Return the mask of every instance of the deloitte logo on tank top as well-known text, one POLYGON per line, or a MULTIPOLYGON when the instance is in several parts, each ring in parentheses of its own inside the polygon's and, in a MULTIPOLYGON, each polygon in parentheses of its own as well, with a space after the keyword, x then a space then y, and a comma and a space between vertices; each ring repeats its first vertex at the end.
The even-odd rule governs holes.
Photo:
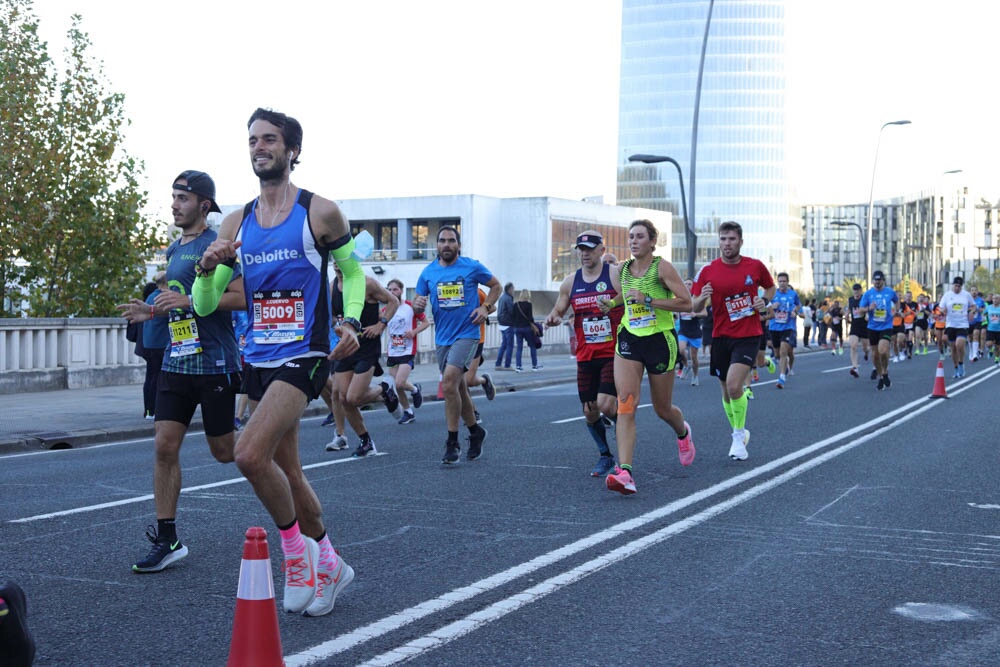
POLYGON ((294 249, 283 248, 268 252, 262 252, 255 254, 247 253, 243 253, 241 259, 245 265, 250 266, 250 265, 263 264, 298 259, 300 256, 298 250, 294 249))

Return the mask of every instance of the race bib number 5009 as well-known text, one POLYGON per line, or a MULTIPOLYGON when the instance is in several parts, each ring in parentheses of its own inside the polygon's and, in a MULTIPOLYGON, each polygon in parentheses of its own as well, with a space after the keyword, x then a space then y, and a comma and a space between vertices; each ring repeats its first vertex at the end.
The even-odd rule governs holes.
POLYGON ((253 309, 254 321, 252 335, 256 344, 277 344, 303 340, 305 336, 305 317, 303 292, 299 290, 273 290, 275 291, 253 293, 253 309))

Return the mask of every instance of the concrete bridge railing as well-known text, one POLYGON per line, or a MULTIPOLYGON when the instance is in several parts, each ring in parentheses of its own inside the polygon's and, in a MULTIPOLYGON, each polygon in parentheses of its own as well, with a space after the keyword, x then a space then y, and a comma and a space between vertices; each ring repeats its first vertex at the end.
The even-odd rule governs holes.
MULTIPOLYGON (((119 318, 22 318, 18 319, 0 319, 0 394, 71 389, 141 383, 145 373, 145 361, 134 354, 134 344, 126 339, 126 320, 119 318)), ((418 358, 421 363, 435 363, 433 326, 418 336, 418 358)), ((546 331, 543 339, 546 346, 568 351, 570 329, 563 326, 546 331)), ((484 349, 494 353, 501 341, 501 333, 494 320, 487 325, 484 349)), ((488 362, 493 361, 486 352, 488 362)))

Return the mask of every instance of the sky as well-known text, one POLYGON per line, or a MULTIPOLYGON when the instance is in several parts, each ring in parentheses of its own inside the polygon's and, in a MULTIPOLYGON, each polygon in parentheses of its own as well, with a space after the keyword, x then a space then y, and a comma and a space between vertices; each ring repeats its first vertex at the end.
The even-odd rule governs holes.
MULTIPOLYGON (((79 13, 112 90, 126 94, 126 149, 144 162, 153 215, 168 220, 171 182, 183 169, 203 169, 215 178, 220 205, 244 203, 259 193, 246 146, 246 121, 256 106, 270 107, 299 118, 304 128, 303 151, 292 181, 332 199, 474 193, 501 197, 542 196, 615 200, 621 0, 473 0, 282 2, 204 0, 196 5, 154 5, 116 0, 35 0, 41 36, 59 59, 72 13, 79 13)), ((991 45, 1000 14, 1000 3, 960 0, 941 3, 894 0, 787 1, 786 6, 788 175, 800 203, 855 203, 868 201, 877 144, 874 198, 910 194, 942 185, 943 171, 962 169, 961 180, 990 189, 992 199, 1000 199, 1000 130, 996 123, 991 45), (883 122, 910 119, 911 126, 889 127, 879 135, 883 122)))

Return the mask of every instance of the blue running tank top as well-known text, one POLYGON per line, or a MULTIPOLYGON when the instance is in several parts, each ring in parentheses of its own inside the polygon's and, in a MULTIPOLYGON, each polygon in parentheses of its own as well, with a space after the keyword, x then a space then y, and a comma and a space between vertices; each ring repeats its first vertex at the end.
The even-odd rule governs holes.
POLYGON ((328 270, 329 250, 315 239, 310 226, 308 214, 312 193, 300 189, 296 202, 287 217, 277 226, 265 229, 260 225, 255 212, 257 200, 246 205, 242 222, 235 238, 243 243, 238 250, 248 304, 249 322, 244 358, 249 363, 259 365, 273 365, 292 358, 326 356, 329 352, 330 307, 328 270))

